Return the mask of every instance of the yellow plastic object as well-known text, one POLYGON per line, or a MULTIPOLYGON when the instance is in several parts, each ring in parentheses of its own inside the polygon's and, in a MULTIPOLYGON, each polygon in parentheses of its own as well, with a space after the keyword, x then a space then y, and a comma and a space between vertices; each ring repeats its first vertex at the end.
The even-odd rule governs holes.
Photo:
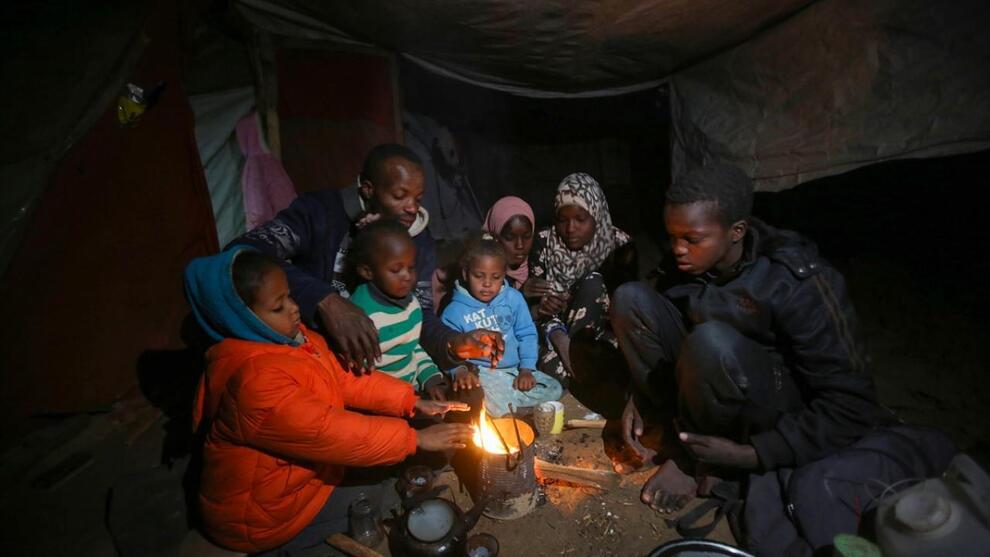
POLYGON ((118 121, 122 127, 132 127, 136 125, 143 115, 147 107, 143 95, 143 90, 132 84, 127 84, 126 88, 126 92, 118 97, 117 110, 118 121))

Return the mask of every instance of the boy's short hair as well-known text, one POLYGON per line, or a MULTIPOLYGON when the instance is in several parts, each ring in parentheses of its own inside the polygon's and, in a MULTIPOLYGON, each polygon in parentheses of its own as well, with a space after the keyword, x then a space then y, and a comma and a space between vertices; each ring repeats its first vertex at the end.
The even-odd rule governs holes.
POLYGON ((716 207, 717 217, 723 225, 728 226, 738 221, 748 219, 751 213, 753 202, 753 187, 751 179, 737 167, 722 163, 716 163, 689 172, 674 182, 666 192, 666 204, 671 205, 682 205, 700 202, 713 202, 716 207))
POLYGON ((389 186, 384 182, 387 180, 385 164, 389 159, 400 158, 421 167, 424 165, 418 155, 407 147, 397 144, 380 144, 371 149, 365 159, 360 175, 361 180, 367 180, 376 186, 389 186))
POLYGON ((367 225, 356 234, 349 248, 346 263, 345 282, 350 286, 358 283, 357 266, 363 264, 371 264, 373 255, 383 239, 392 236, 402 237, 412 242, 408 229, 396 220, 383 218, 367 225))
POLYGON ((504 248, 501 243, 494 238, 489 232, 475 232, 467 237, 460 259, 460 266, 462 270, 466 270, 470 268, 478 258, 486 256, 498 257, 507 262, 508 258, 504 248))
POLYGON ((274 268, 280 268, 280 262, 272 256, 252 249, 242 251, 235 256, 231 269, 233 284, 238 295, 246 305, 251 306, 256 300, 256 294, 262 283, 265 275, 274 268))

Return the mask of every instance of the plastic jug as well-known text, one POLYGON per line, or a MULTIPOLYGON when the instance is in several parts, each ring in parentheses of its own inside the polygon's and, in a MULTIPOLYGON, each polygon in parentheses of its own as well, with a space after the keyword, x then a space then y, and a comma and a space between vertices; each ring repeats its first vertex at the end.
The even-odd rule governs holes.
POLYGON ((966 454, 959 454, 952 461, 942 477, 927 480, 884 500, 878 508, 876 530, 878 544, 887 557, 967 556, 990 556, 990 476, 966 454))

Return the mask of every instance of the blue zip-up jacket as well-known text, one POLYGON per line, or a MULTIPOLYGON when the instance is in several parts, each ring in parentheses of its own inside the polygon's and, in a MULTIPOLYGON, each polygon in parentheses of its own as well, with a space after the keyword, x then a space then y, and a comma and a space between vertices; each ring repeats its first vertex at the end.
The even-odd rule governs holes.
MULTIPOLYGON (((466 332, 478 329, 484 329, 501 332, 505 343, 505 353, 497 368, 513 368, 536 369, 538 354, 538 335, 527 304, 522 294, 505 282, 499 294, 487 304, 476 299, 457 281, 452 299, 441 315, 443 323, 460 332, 466 332)), ((474 364, 484 367, 490 367, 490 360, 470 360, 474 364)))

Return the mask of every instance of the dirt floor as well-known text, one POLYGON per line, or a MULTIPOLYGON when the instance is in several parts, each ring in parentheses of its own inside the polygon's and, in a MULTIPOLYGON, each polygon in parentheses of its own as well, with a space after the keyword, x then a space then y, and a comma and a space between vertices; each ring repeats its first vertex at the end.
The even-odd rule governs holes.
MULTIPOLYGON (((472 533, 486 532, 496 536, 500 545, 500 556, 612 556, 647 555, 663 542, 681 538, 665 521, 688 511, 702 501, 698 499, 676 515, 661 515, 639 501, 640 487, 653 470, 645 470, 624 476, 616 476, 614 487, 604 490, 553 481, 541 482, 540 489, 546 496, 535 510, 521 518, 509 521, 496 521, 483 516, 472 533)), ((613 468, 603 448, 602 429, 573 429, 537 442, 561 447, 559 464, 610 472, 613 468)), ((446 472, 438 479, 450 485, 456 501, 464 510, 471 508, 472 502, 467 490, 461 490, 454 472, 446 472)), ((583 418, 591 412, 568 393, 564 398, 566 418, 583 418)), ((708 538, 735 544, 726 522, 722 521, 708 538)))

